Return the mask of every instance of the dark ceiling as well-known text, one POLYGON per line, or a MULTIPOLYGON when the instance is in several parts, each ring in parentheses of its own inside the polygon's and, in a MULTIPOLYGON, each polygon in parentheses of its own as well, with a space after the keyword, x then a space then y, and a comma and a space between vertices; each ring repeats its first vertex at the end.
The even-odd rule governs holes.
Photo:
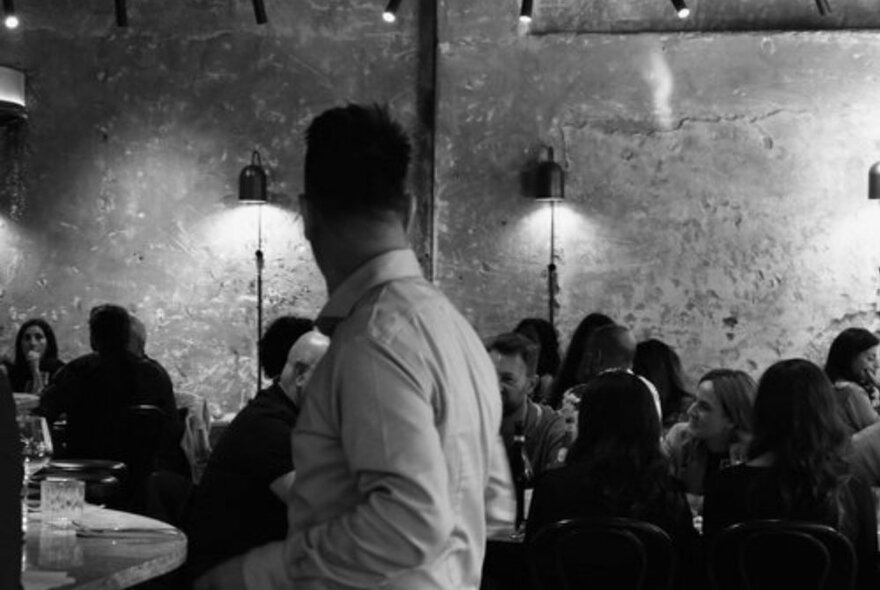
POLYGON ((823 16, 820 12, 816 0, 684 0, 691 12, 687 19, 679 19, 670 0, 534 0, 533 19, 530 30, 531 34, 608 32, 615 33, 692 31, 750 31, 870 29, 880 30, 880 0, 824 0, 831 11, 823 16))

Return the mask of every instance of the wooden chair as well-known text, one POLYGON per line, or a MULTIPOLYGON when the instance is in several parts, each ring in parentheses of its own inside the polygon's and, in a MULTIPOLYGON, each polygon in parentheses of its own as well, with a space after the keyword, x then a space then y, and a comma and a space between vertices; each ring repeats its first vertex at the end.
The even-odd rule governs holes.
POLYGON ((731 525, 719 533, 710 546, 708 561, 710 585, 716 590, 775 590, 779 588, 797 588, 801 590, 851 590, 855 584, 857 565, 854 549, 847 538, 829 526, 813 523, 778 520, 759 520, 731 525))
POLYGON ((665 590, 671 587, 674 573, 674 554, 671 539, 663 530, 653 524, 626 518, 581 518, 565 520, 549 525, 540 530, 528 544, 527 554, 534 587, 540 590, 612 589, 617 590, 665 590))
POLYGON ((124 492, 128 503, 128 509, 140 513, 144 513, 146 498, 146 486, 148 478, 157 468, 157 461, 160 449, 160 441, 165 419, 163 409, 153 405, 137 405, 127 408, 123 418, 124 434, 122 453, 124 462, 128 465, 129 470, 124 492))

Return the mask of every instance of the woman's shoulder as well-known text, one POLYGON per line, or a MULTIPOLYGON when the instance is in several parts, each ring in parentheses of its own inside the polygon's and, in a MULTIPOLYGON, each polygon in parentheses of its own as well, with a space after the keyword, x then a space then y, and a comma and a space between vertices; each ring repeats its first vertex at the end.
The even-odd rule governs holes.
POLYGON ((833 383, 833 387, 839 396, 846 397, 858 394, 867 394, 866 390, 859 384, 853 381, 842 379, 838 379, 833 383))

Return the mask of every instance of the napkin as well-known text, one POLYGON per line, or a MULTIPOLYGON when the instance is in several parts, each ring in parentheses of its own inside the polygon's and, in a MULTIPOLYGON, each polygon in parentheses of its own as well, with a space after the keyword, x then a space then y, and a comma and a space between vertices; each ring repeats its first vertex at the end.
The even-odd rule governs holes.
POLYGON ((21 581, 23 586, 28 590, 47 590, 64 586, 75 582, 76 580, 68 575, 67 572, 57 571, 40 571, 28 570, 22 573, 21 581))

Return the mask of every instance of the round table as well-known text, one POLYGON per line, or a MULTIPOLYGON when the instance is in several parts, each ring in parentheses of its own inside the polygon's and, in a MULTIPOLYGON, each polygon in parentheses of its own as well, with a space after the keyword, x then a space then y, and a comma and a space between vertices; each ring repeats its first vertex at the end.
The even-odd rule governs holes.
POLYGON ((182 532, 166 523, 134 514, 86 505, 80 522, 82 529, 61 529, 42 523, 38 513, 28 514, 24 565, 22 576, 24 590, 47 590, 53 588, 68 590, 115 590, 127 588, 176 569, 185 562, 187 541, 182 532))

